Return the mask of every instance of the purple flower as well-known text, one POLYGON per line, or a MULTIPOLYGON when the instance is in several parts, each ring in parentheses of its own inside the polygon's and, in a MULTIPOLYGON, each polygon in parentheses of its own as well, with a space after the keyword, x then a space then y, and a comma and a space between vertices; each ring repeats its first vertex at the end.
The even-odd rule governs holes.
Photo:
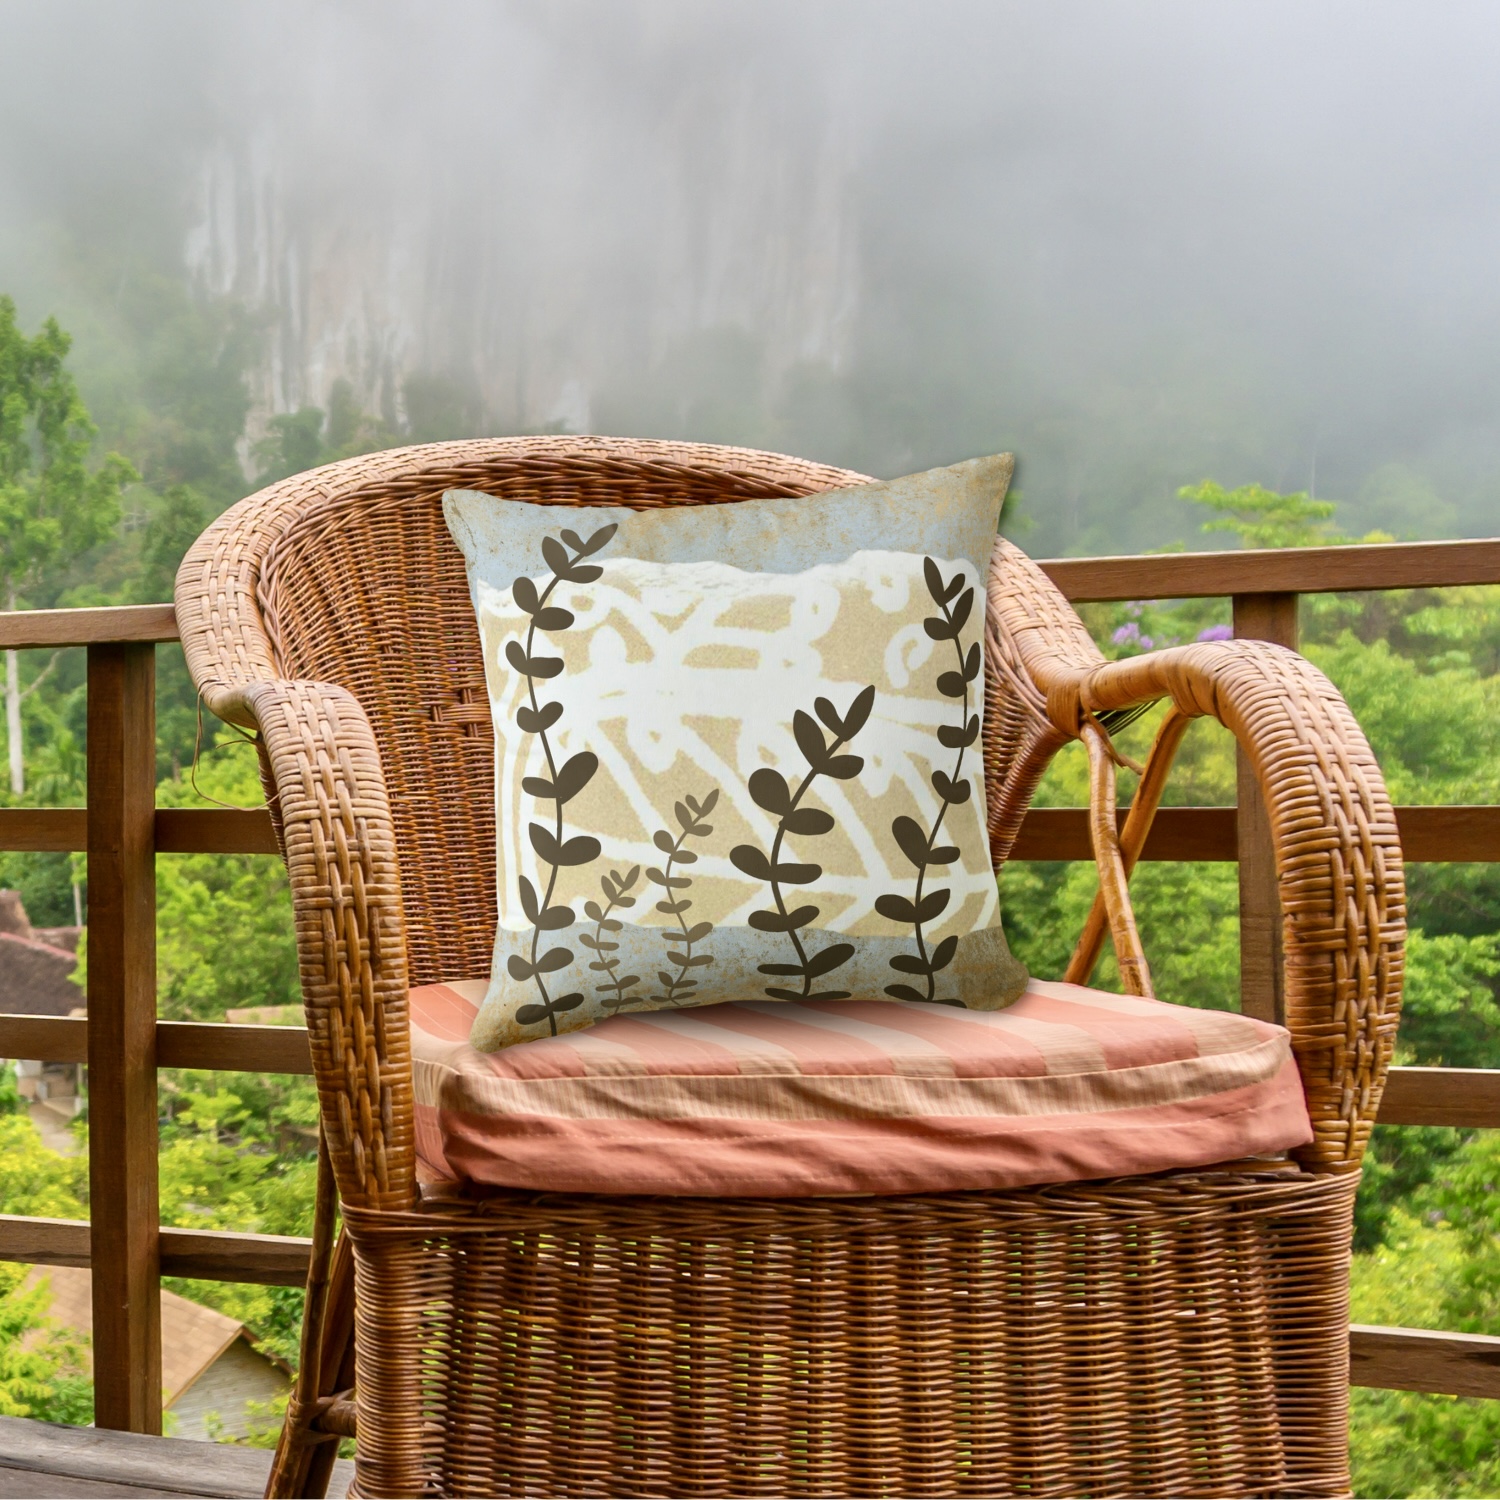
POLYGON ((1117 645, 1138 644, 1142 641, 1142 637, 1139 625, 1133 620, 1121 626, 1113 633, 1112 640, 1117 645))
POLYGON ((1225 624, 1219 624, 1208 627, 1197 635, 1197 641, 1204 642, 1222 641, 1234 638, 1232 625, 1225 624))

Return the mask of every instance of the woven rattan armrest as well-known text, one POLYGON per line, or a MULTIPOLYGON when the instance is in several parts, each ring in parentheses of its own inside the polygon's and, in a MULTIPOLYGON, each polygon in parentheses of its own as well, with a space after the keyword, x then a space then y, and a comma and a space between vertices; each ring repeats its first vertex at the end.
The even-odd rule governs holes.
POLYGON ((271 679, 218 694, 213 707, 226 717, 256 726, 268 799, 289 874, 309 1038, 328 1148, 344 1202, 375 1208, 407 1208, 416 1200, 413 1110, 404 923, 392 816, 375 737, 360 703, 341 686, 271 679))
POLYGON ((1071 606, 1025 554, 1003 540, 997 545, 990 582, 989 638, 991 655, 1014 700, 1031 706, 1025 745, 1008 757, 1012 772, 990 812, 997 853, 1003 855, 1044 766, 1059 745, 1075 737, 1102 741, 1098 715, 1166 699, 1183 718, 1213 717, 1234 733, 1254 769, 1269 813, 1282 907, 1286 1016, 1316 1135, 1297 1155, 1307 1168, 1323 1171, 1357 1170, 1375 1118, 1399 1020, 1406 916, 1402 855, 1395 817, 1379 767, 1361 730, 1335 686, 1306 659, 1282 646, 1247 640, 1199 643, 1106 663, 1071 606))

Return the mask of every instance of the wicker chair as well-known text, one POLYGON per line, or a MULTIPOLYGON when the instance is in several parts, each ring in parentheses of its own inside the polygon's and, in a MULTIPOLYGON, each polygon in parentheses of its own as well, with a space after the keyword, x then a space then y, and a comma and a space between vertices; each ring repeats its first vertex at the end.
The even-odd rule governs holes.
POLYGON ((288 870, 325 1147, 301 1370, 272 1477, 273 1494, 323 1493, 338 1436, 357 1434, 359 1495, 1346 1495, 1347 1276, 1352 1199, 1397 1026, 1404 943, 1403 871, 1394 815, 1368 745, 1334 688, 1296 653, 1252 641, 1196 644, 1107 665, 1060 593, 1012 544, 997 541, 989 589, 986 767, 994 864, 1002 865, 1043 768, 1070 738, 1088 744, 1101 892, 1069 974, 1085 980, 1108 933, 1130 991, 1151 992, 1125 889, 1175 747, 1193 716, 1218 717, 1250 754, 1270 812, 1283 900, 1286 1011, 1316 1136, 1293 1160, 1016 1191, 776 1201, 431 1192, 416 1179, 407 987, 488 973, 495 922, 491 716, 463 565, 441 518, 442 491, 461 486, 532 504, 654 506, 810 494, 863 476, 777 455, 677 443, 550 437, 436 444, 356 458, 283 481, 241 502, 212 526, 182 563, 175 598, 186 657, 204 701, 222 718, 256 731, 271 811, 288 870), (1171 704, 1124 832, 1116 836, 1111 714, 1155 698, 1171 704))

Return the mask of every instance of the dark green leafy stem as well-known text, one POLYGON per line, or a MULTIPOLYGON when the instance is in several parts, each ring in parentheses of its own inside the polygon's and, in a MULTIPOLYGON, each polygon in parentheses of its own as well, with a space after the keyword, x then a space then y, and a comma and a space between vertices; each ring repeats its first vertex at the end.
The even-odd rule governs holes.
POLYGON ((667 857, 664 869, 647 869, 647 878, 664 889, 664 899, 655 904, 657 911, 675 917, 679 926, 662 934, 668 943, 667 960, 676 966, 676 972, 657 971, 664 992, 649 997, 653 1000, 673 1007, 692 1000, 698 981, 693 972, 714 963, 713 955, 693 952, 694 945, 703 941, 712 930, 713 924, 704 920, 689 925, 686 914, 693 902, 679 893, 691 888, 691 878, 673 874, 674 867, 694 864, 699 856, 684 845, 689 837, 708 837, 714 830, 706 820, 718 801, 719 791, 715 787, 701 802, 689 795, 673 807, 680 830, 675 840, 667 830, 658 830, 652 841, 667 857))
POLYGON ((890 961, 891 968, 925 981, 925 992, 906 982, 892 983, 884 993, 901 1000, 963 1005, 959 998, 936 995, 937 975, 951 964, 957 948, 958 936, 950 934, 929 950, 923 926, 937 919, 950 903, 951 889, 923 890, 928 870, 953 864, 961 856, 958 847, 937 843, 948 809, 968 801, 972 787, 962 774, 965 755, 979 738, 979 716, 971 713, 971 693, 982 668, 980 645, 976 640, 965 653, 959 637, 973 610, 975 590, 965 586, 962 571, 945 581, 936 560, 925 558, 924 575, 928 591, 941 613, 924 619, 924 630, 934 642, 952 641, 957 669, 942 672, 936 681, 940 693, 962 703, 960 723, 938 728, 939 743, 957 753, 951 772, 933 770, 930 781, 940 800, 931 828, 925 832, 915 820, 903 815, 892 820, 892 833, 903 854, 918 872, 912 897, 892 892, 876 898, 876 910, 891 920, 913 926, 917 952, 896 954, 890 961))
POLYGON ((570 529, 542 539, 542 554, 553 576, 540 594, 530 577, 517 577, 512 586, 513 600, 531 618, 524 645, 514 639, 506 647, 507 660, 528 682, 528 703, 516 709, 516 723, 523 732, 539 735, 548 775, 523 777, 522 790, 554 805, 553 827, 537 821, 528 825, 528 837, 539 860, 550 868, 545 891, 540 897, 528 877, 519 877, 519 898, 533 930, 529 958, 512 953, 506 967, 516 981, 534 980, 540 1000, 517 1009, 516 1018, 521 1026, 548 1022, 553 1035, 557 1034, 557 1015, 582 1004, 583 994, 549 995, 545 976, 562 969, 573 960, 573 951, 558 945, 541 952, 541 934, 566 928, 575 921, 572 907, 552 904, 560 868, 585 865, 600 855, 600 841, 587 835, 563 839, 563 807, 585 788, 599 767, 593 752, 578 751, 559 766, 548 733, 563 715, 561 703, 539 703, 537 685, 562 673, 563 658, 536 654, 537 632, 557 633, 572 627, 576 617, 567 609, 548 603, 559 582, 590 583, 601 577, 602 567, 581 561, 606 546, 618 528, 612 524, 597 530, 585 541, 570 529))
POLYGON ((769 985, 764 993, 777 1000, 823 1000, 849 998, 846 990, 813 991, 813 982, 843 965, 856 951, 850 943, 834 943, 810 953, 800 933, 819 916, 820 907, 808 903, 789 909, 782 887, 812 884, 824 873, 820 865, 782 860, 784 838, 789 834, 801 839, 826 834, 836 825, 832 815, 820 809, 800 805, 819 775, 839 781, 855 779, 864 767, 863 757, 839 752, 853 740, 868 720, 875 698, 874 686, 862 689, 842 718, 827 698, 818 697, 814 706, 818 719, 833 738, 828 742, 814 717, 799 709, 793 719, 794 736, 810 768, 794 791, 779 771, 761 767, 749 778, 749 790, 756 804, 779 820, 769 857, 755 845, 736 845, 730 852, 731 861, 741 872, 769 884, 775 909, 752 912, 747 921, 756 930, 787 934, 795 953, 795 963, 760 963, 759 972, 776 977, 801 978, 801 990, 769 985))
POLYGON ((601 887, 607 903, 603 908, 593 899, 585 903, 585 914, 596 923, 594 935, 581 934, 578 942, 594 951, 598 957, 589 965, 591 970, 602 972, 609 977, 595 988, 602 993, 608 991, 602 1003, 605 1008, 614 1010, 641 998, 630 993, 633 986, 640 983, 640 975, 618 975, 621 960, 613 956, 621 946, 608 935, 620 932, 623 923, 611 914, 618 908, 629 908, 635 904, 635 897, 627 894, 635 885, 641 873, 641 866, 635 866, 623 877, 614 869, 601 877, 601 887))

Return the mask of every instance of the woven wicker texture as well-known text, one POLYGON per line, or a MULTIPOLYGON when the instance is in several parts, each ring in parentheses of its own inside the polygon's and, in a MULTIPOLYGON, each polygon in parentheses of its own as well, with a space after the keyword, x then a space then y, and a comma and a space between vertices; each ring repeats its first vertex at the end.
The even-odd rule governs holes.
MULTIPOLYGON (((1405 898, 1394 816, 1368 745, 1329 683, 1296 654, 1250 641, 1194 646, 1106 665, 1068 604, 1018 549, 1000 541, 993 561, 988 618, 985 746, 992 852, 1002 864, 1047 761, 1069 738, 1090 737, 1104 902, 1090 927, 1109 931, 1149 990, 1124 887, 1134 853, 1113 838, 1111 748, 1092 714, 1159 697, 1229 725, 1254 761, 1270 810, 1283 898, 1288 1018, 1317 1138, 1279 1178, 1185 1175, 1085 1189, 784 1203, 610 1199, 419 1203, 415 1186, 407 986, 486 974, 494 928, 491 719, 462 562, 441 521, 441 492, 461 486, 531 503, 656 505, 804 494, 861 480, 848 472, 745 450, 606 439, 530 438, 433 445, 349 460, 288 480, 236 505, 198 541, 178 573, 177 615, 191 672, 212 711, 259 732, 268 794, 291 875, 301 973, 329 1158, 353 1244, 361 1494, 1347 1494, 1345 1261, 1355 1174, 1378 1104, 1399 1010, 1405 898)), ((327 1472, 328 1434, 347 1431, 347 1256, 327 1258, 331 1192, 323 1199, 305 1375, 272 1477, 276 1494, 302 1494, 327 1472)))
POLYGON ((506 1197, 440 1209, 428 1234, 419 1215, 354 1215, 360 1307, 400 1310, 381 1322, 378 1369, 360 1363, 360 1492, 580 1496, 1286 1495, 1343 1493, 1347 1381, 1342 1292, 1352 1180, 1231 1176, 1150 1178, 1130 1186, 799 1203, 506 1197), (1286 1297, 1282 1286, 1317 1279, 1325 1295, 1286 1297))

